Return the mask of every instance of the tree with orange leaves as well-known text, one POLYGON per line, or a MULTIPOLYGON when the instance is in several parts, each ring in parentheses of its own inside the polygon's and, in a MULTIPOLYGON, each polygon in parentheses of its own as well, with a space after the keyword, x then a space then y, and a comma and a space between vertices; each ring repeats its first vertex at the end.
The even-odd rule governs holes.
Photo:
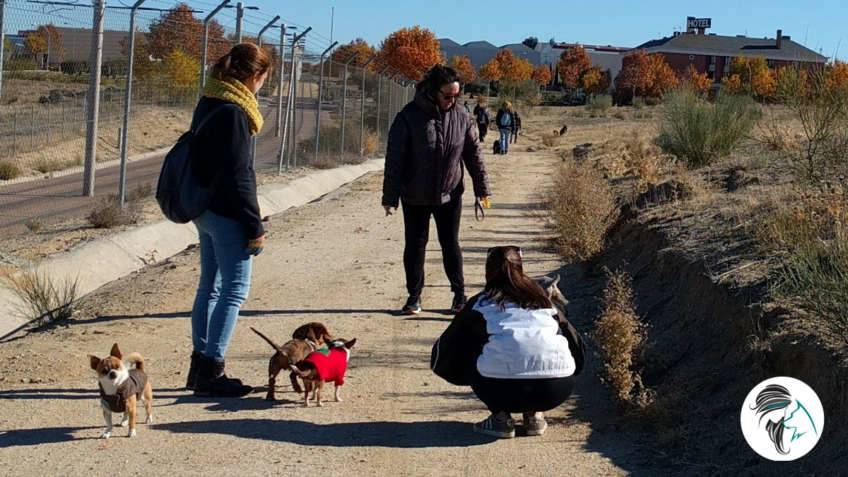
POLYGON ((649 78, 646 96, 654 98, 660 98, 678 85, 678 78, 675 72, 668 64, 662 54, 649 55, 650 61, 648 74, 649 78))
POLYGON ((494 57, 493 59, 488 62, 481 67, 479 73, 480 77, 487 80, 492 81, 498 81, 502 78, 503 74, 498 63, 494 57))
MULTIPOLYGON (((373 56, 376 52, 375 48, 370 45, 362 38, 356 38, 356 39, 335 49, 331 55, 331 61, 338 63, 344 63, 350 60, 353 55, 357 56, 349 65, 356 67, 360 67, 373 56)), ((372 65, 374 64, 372 60, 372 65)))
POLYGON ((551 83, 552 77, 551 71, 547 65, 541 65, 534 69, 532 74, 531 79, 537 83, 541 86, 545 86, 551 83))
POLYGON ((557 66, 558 71, 564 85, 569 88, 576 88, 580 87, 580 82, 583 76, 592 66, 591 60, 585 50, 580 44, 564 51, 560 57, 557 66))
POLYGON ((469 58, 463 55, 451 57, 450 66, 457 71, 461 84, 468 84, 474 81, 477 77, 477 73, 469 58))
MULTIPOLYGON (((148 51, 153 58, 164 60, 171 52, 178 49, 193 58, 197 59, 201 58, 203 26, 202 21, 195 17, 191 7, 184 3, 180 3, 174 9, 163 12, 159 18, 151 23, 146 39, 148 51)), ((232 45, 224 36, 224 28, 213 19, 209 24, 208 58, 210 62, 214 62, 229 51, 232 45)))
POLYGON ((609 70, 605 71, 602 70, 598 67, 592 67, 584 73, 581 79, 580 84, 585 93, 590 95, 603 94, 608 92, 610 87, 610 75, 609 70))
POLYGON ((827 67, 826 72, 825 86, 831 91, 848 91, 848 63, 837 60, 827 67))
POLYGON ((689 87, 694 91, 700 94, 704 94, 708 92, 713 82, 709 78, 706 73, 699 73, 694 65, 690 64, 684 73, 681 78, 681 82, 689 87))
POLYGON ((722 91, 728 94, 739 94, 744 93, 743 85, 741 78, 739 74, 731 74, 730 76, 726 77, 722 80, 722 91))
POLYGON ((381 44, 379 52, 381 63, 389 66, 411 80, 420 80, 426 71, 435 65, 443 62, 440 45, 432 31, 416 26, 410 28, 403 28, 389 35, 381 44))

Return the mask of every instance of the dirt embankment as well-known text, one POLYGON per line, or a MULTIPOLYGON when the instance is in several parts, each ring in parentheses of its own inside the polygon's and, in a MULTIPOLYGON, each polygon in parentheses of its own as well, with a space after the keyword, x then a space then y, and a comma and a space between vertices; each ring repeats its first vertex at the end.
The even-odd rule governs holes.
POLYGON ((769 303, 766 276, 743 276, 750 249, 737 245, 739 237, 709 224, 709 213, 682 213, 674 203, 652 204, 643 200, 643 209, 626 215, 611 231, 607 251, 588 268, 590 274, 600 273, 603 267, 626 270, 632 277, 637 310, 648 326, 648 342, 639 361, 644 384, 656 392, 657 399, 646 423, 655 428, 657 441, 674 460, 689 463, 686 473, 734 475, 798 475, 803 474, 836 475, 848 468, 845 427, 848 396, 848 368, 844 344, 823 340, 813 317, 769 303), (739 423, 741 406, 748 392, 760 381, 775 376, 790 376, 804 381, 816 391, 824 406, 825 426, 820 442, 810 454, 792 463, 770 463, 754 454, 744 440, 739 423))

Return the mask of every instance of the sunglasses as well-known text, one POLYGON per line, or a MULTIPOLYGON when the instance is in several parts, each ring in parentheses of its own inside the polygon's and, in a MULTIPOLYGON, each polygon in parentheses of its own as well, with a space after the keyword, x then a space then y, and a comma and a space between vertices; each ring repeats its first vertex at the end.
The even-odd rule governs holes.
POLYGON ((439 94, 444 100, 449 101, 453 101, 458 99, 461 95, 461 94, 452 95, 446 94, 440 90, 438 92, 439 94))

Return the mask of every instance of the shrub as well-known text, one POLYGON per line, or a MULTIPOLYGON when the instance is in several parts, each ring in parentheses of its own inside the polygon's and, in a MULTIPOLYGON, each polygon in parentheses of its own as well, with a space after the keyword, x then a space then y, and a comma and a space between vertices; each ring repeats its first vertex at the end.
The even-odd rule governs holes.
POLYGON ((571 261, 588 259, 602 249, 606 233, 616 218, 617 208, 614 193, 601 172, 588 163, 577 164, 571 161, 566 161, 555 176, 553 187, 549 194, 550 209, 556 232, 558 248, 565 259, 571 261))
POLYGON ((698 167, 710 164, 717 159, 730 154, 749 133, 758 119, 759 111, 751 99, 743 96, 721 95, 713 105, 689 90, 678 90, 669 96, 660 120, 660 131, 658 143, 663 150, 678 157, 690 167, 698 167))
POLYGON ((42 272, 34 271, 26 271, 16 275, 11 274, 5 277, 5 286, 17 296, 23 304, 20 311, 38 327, 70 318, 73 313, 73 307, 78 297, 78 280, 69 280, 59 283, 42 272))
POLYGON ((44 223, 40 220, 36 218, 32 218, 25 221, 25 225, 30 232, 37 233, 44 229, 44 223))
POLYGON ((612 97, 609 95, 598 95, 593 97, 587 102, 586 109, 588 112, 596 114, 605 114, 608 109, 612 106, 612 97))
POLYGON ((824 324, 848 342, 848 210, 844 193, 822 194, 809 193, 799 196, 792 196, 789 205, 783 204, 762 215, 755 229, 755 235, 770 255, 782 257, 780 267, 772 283, 772 292, 777 296, 796 302, 825 320, 824 324))
POLYGON ((65 164, 61 161, 57 159, 42 158, 37 160, 33 168, 37 171, 43 173, 47 173, 59 171, 65 168, 65 164))
POLYGON ((96 228, 110 228, 118 226, 133 224, 138 221, 138 212, 135 206, 131 203, 127 203, 124 208, 121 208, 117 201, 116 197, 111 196, 104 199, 89 213, 88 220, 90 224, 96 228))
POLYGON ((655 146, 647 141, 639 134, 638 130, 634 130, 625 138, 624 147, 624 162, 626 168, 640 179, 641 185, 657 182, 663 159, 655 146))
POLYGON ((622 404, 635 404, 643 406, 647 403, 648 394, 642 383, 640 374, 634 369, 634 363, 645 341, 646 330, 635 311, 630 275, 623 271, 608 272, 608 282, 603 295, 603 309, 601 315, 595 322, 592 336, 598 347, 604 365, 603 380, 612 390, 617 401, 622 404))
POLYGON ((365 156, 372 156, 377 153, 380 145, 380 137, 378 133, 372 130, 367 130, 364 135, 362 148, 365 156))
POLYGON ((16 178, 22 175, 22 171, 20 167, 13 163, 6 161, 0 161, 0 180, 11 180, 16 178))

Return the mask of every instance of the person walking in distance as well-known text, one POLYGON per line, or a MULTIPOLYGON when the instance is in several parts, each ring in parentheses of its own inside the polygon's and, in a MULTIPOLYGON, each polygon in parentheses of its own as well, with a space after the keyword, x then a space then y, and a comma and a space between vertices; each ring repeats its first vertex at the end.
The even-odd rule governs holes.
POLYGON ((500 154, 507 154, 510 140, 513 130, 513 115, 512 104, 508 101, 504 101, 496 116, 496 123, 498 127, 500 135, 500 154))
POLYGON ((512 110, 513 122, 511 140, 513 144, 517 143, 517 139, 520 133, 521 127, 521 117, 518 112, 516 108, 512 110))
POLYGON ((482 144, 485 142, 485 138, 491 121, 484 97, 480 97, 473 111, 474 118, 478 128, 479 140, 482 144))
POLYGON ((466 168, 471 176, 475 196, 486 204, 490 195, 488 178, 484 164, 474 121, 456 102, 460 94, 459 77, 454 69, 437 64, 429 70, 417 86, 415 98, 395 117, 389 133, 384 174, 382 202, 386 215, 391 215, 402 202, 405 244, 403 257, 408 298, 401 310, 402 314, 418 314, 421 310, 421 297, 424 284, 425 251, 428 240, 430 217, 434 217, 444 265, 453 295, 451 309, 454 313, 462 308, 466 302, 462 255, 458 237, 464 188, 463 177, 466 168))

